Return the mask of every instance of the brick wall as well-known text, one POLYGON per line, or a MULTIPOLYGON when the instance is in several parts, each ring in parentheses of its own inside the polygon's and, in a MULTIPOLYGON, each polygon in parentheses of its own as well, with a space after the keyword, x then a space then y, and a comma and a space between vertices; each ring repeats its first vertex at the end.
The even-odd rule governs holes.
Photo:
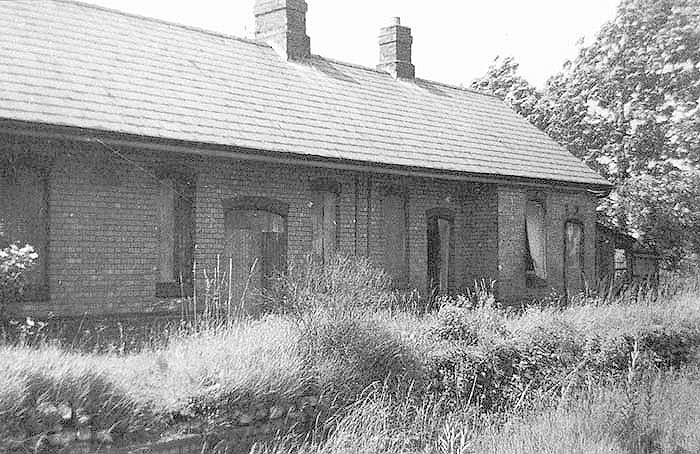
MULTIPOLYGON (((37 152, 51 151, 49 179, 49 240, 48 274, 50 301, 14 307, 16 313, 72 315, 140 312, 158 310, 154 288, 158 278, 158 233, 159 173, 168 168, 191 175, 196 183, 195 218, 195 260, 200 270, 212 269, 224 248, 224 201, 239 196, 263 196, 286 203, 289 207, 287 222, 289 259, 294 260, 310 252, 312 243, 311 203, 313 199, 312 180, 320 178, 332 179, 340 185, 337 214, 338 252, 368 256, 379 265, 385 257, 381 202, 386 190, 405 190, 407 200, 409 276, 409 285, 424 291, 427 280, 427 209, 446 208, 454 217, 451 249, 449 286, 453 290, 465 289, 480 279, 498 279, 500 295, 508 300, 541 295, 544 289, 526 289, 524 267, 524 205, 529 193, 522 188, 421 178, 395 176, 189 156, 119 148, 116 153, 97 145, 90 147, 61 142, 33 145, 37 152)), ((547 214, 548 274, 552 288, 563 288, 563 226, 566 218, 580 218, 585 224, 585 263, 587 275, 592 276, 594 264, 595 218, 595 200, 582 194, 548 190, 546 194, 547 214)))
POLYGON ((471 288, 476 281, 483 279, 487 281, 495 280, 499 278, 498 267, 499 230, 498 219, 498 194, 495 185, 473 185, 470 190, 465 193, 464 207, 465 211, 464 220, 464 232, 465 242, 463 250, 465 264, 464 285, 471 288))
POLYGON ((498 217, 499 297, 505 301, 514 302, 541 297, 555 291, 563 295, 564 291, 564 230, 566 221, 574 220, 582 223, 584 231, 583 257, 585 278, 590 283, 595 283, 596 201, 593 196, 582 192, 572 192, 549 190, 534 191, 508 186, 498 186, 498 217), (530 289, 526 285, 526 254, 525 205, 530 197, 544 202, 546 214, 545 222, 546 236, 546 285, 530 289))
POLYGON ((454 290, 462 286, 465 266, 463 250, 464 240, 464 212, 461 194, 465 191, 465 185, 437 180, 425 179, 415 179, 409 187, 409 236, 410 250, 409 259, 411 284, 420 289, 424 289, 427 284, 427 221, 426 212, 433 208, 443 208, 449 210, 454 216, 450 252, 450 272, 448 276, 450 289, 454 290))
POLYGON ((47 304, 43 303, 32 309, 62 314, 103 313, 139 311, 147 301, 153 300, 153 287, 157 266, 157 183, 128 163, 112 158, 94 150, 69 147, 54 160, 49 177, 49 223, 48 280, 51 301, 47 304))

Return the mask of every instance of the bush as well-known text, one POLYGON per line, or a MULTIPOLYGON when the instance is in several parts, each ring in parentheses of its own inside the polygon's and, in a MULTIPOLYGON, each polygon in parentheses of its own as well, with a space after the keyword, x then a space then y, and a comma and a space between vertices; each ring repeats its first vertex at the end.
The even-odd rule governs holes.
POLYGON ((26 289, 27 281, 27 274, 35 264, 38 256, 32 247, 28 245, 20 248, 15 243, 9 246, 0 250, 0 319, 2 319, 4 310, 7 303, 19 300, 26 289))
POLYGON ((554 386, 566 386, 565 380, 571 380, 579 376, 578 372, 585 369, 585 359, 582 353, 585 340, 576 328, 564 317, 558 312, 553 311, 550 316, 528 330, 515 333, 512 341, 519 354, 519 359, 514 371, 513 384, 517 391, 523 393, 527 390, 541 390, 548 389, 554 386))
POLYGON ((371 309, 388 306, 392 302, 391 279, 382 269, 374 266, 367 258, 341 256, 332 257, 331 263, 321 264, 309 257, 291 264, 287 274, 278 276, 273 279, 272 289, 264 294, 264 302, 266 309, 277 312, 299 314, 320 308, 371 309))
POLYGON ((504 343, 477 347, 452 343, 443 343, 440 347, 430 353, 428 357, 429 368, 432 378, 431 389, 445 404, 447 408, 454 409, 475 405, 483 410, 492 410, 504 408, 509 404, 514 404, 522 394, 522 390, 517 385, 516 380, 521 354, 512 344, 504 343))
POLYGON ((374 386, 383 385, 389 390, 397 391, 404 386, 412 387, 419 393, 423 386, 423 366, 415 351, 405 344, 399 335, 393 332, 370 316, 347 311, 321 309, 314 312, 305 314, 300 321, 301 330, 299 348, 306 368, 310 370, 315 378, 315 386, 323 393, 328 404, 335 409, 341 408, 361 398, 364 392, 374 386))
POLYGON ((677 301, 654 304, 630 304, 586 305, 563 308, 531 307, 521 314, 510 314, 493 307, 484 306, 468 309, 450 299, 445 302, 428 331, 434 346, 428 349, 427 362, 435 391, 455 406, 468 402, 477 403, 488 409, 519 405, 534 396, 554 398, 590 380, 618 381, 626 375, 630 356, 636 347, 640 349, 636 360, 648 368, 677 368, 692 361, 700 344, 700 320, 697 302, 677 301))
POLYGON ((505 323, 505 314, 491 305, 485 305, 469 308, 453 303, 453 299, 444 302, 436 316, 431 330, 433 335, 440 340, 450 340, 471 345, 482 343, 493 342, 506 337, 508 333, 505 323))

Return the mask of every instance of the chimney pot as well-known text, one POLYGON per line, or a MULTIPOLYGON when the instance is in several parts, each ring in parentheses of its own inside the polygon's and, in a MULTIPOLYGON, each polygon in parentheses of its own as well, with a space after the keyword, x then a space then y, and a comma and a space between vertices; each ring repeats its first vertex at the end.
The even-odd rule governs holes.
POLYGON ((310 39, 306 33, 306 14, 308 7, 305 0, 256 0, 254 5, 255 25, 255 38, 267 42, 286 60, 302 60, 311 56, 310 45, 310 39))
POLYGON ((411 33, 411 29, 401 25, 400 17, 393 17, 389 26, 381 28, 379 37, 380 53, 380 60, 377 69, 383 71, 388 72, 396 78, 411 80, 415 78, 415 67, 412 63, 412 45, 413 39, 411 33))

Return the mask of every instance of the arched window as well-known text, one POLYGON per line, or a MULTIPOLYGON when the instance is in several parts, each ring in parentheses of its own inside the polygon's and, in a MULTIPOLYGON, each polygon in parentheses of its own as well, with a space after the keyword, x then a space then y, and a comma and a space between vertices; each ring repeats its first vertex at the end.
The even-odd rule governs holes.
POLYGON ((287 262, 287 226, 288 204, 263 197, 241 197, 224 201, 225 219, 225 267, 230 269, 232 284, 232 295, 236 301, 259 290, 269 288, 271 279, 277 274, 286 272, 287 262))
POLYGON ((546 255, 546 212, 544 202, 538 199, 527 200, 525 213, 526 253, 526 282, 528 287, 540 287, 546 284, 546 280, 547 276, 546 271, 547 266, 546 255))
POLYGON ((449 283, 451 271, 450 266, 450 261, 454 215, 451 210, 440 208, 427 210, 427 252, 428 286, 431 291, 437 293, 446 293, 449 289, 449 283))

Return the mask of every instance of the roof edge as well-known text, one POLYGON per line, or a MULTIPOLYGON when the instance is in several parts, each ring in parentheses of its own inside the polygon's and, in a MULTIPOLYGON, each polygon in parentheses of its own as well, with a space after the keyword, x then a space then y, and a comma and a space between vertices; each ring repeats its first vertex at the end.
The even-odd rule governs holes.
POLYGON ((118 146, 147 149, 153 151, 173 152, 204 156, 283 164, 300 165, 311 167, 395 175, 413 176, 458 181, 464 181, 543 188, 564 187, 574 190, 593 192, 598 198, 607 196, 614 187, 610 184, 587 183, 562 180, 547 179, 480 173, 474 173, 418 167, 370 163, 345 159, 337 159, 275 151, 254 149, 236 146, 187 141, 160 137, 144 136, 105 130, 89 129, 66 125, 31 122, 0 118, 0 133, 11 134, 37 138, 67 140, 89 143, 108 143, 118 146))

